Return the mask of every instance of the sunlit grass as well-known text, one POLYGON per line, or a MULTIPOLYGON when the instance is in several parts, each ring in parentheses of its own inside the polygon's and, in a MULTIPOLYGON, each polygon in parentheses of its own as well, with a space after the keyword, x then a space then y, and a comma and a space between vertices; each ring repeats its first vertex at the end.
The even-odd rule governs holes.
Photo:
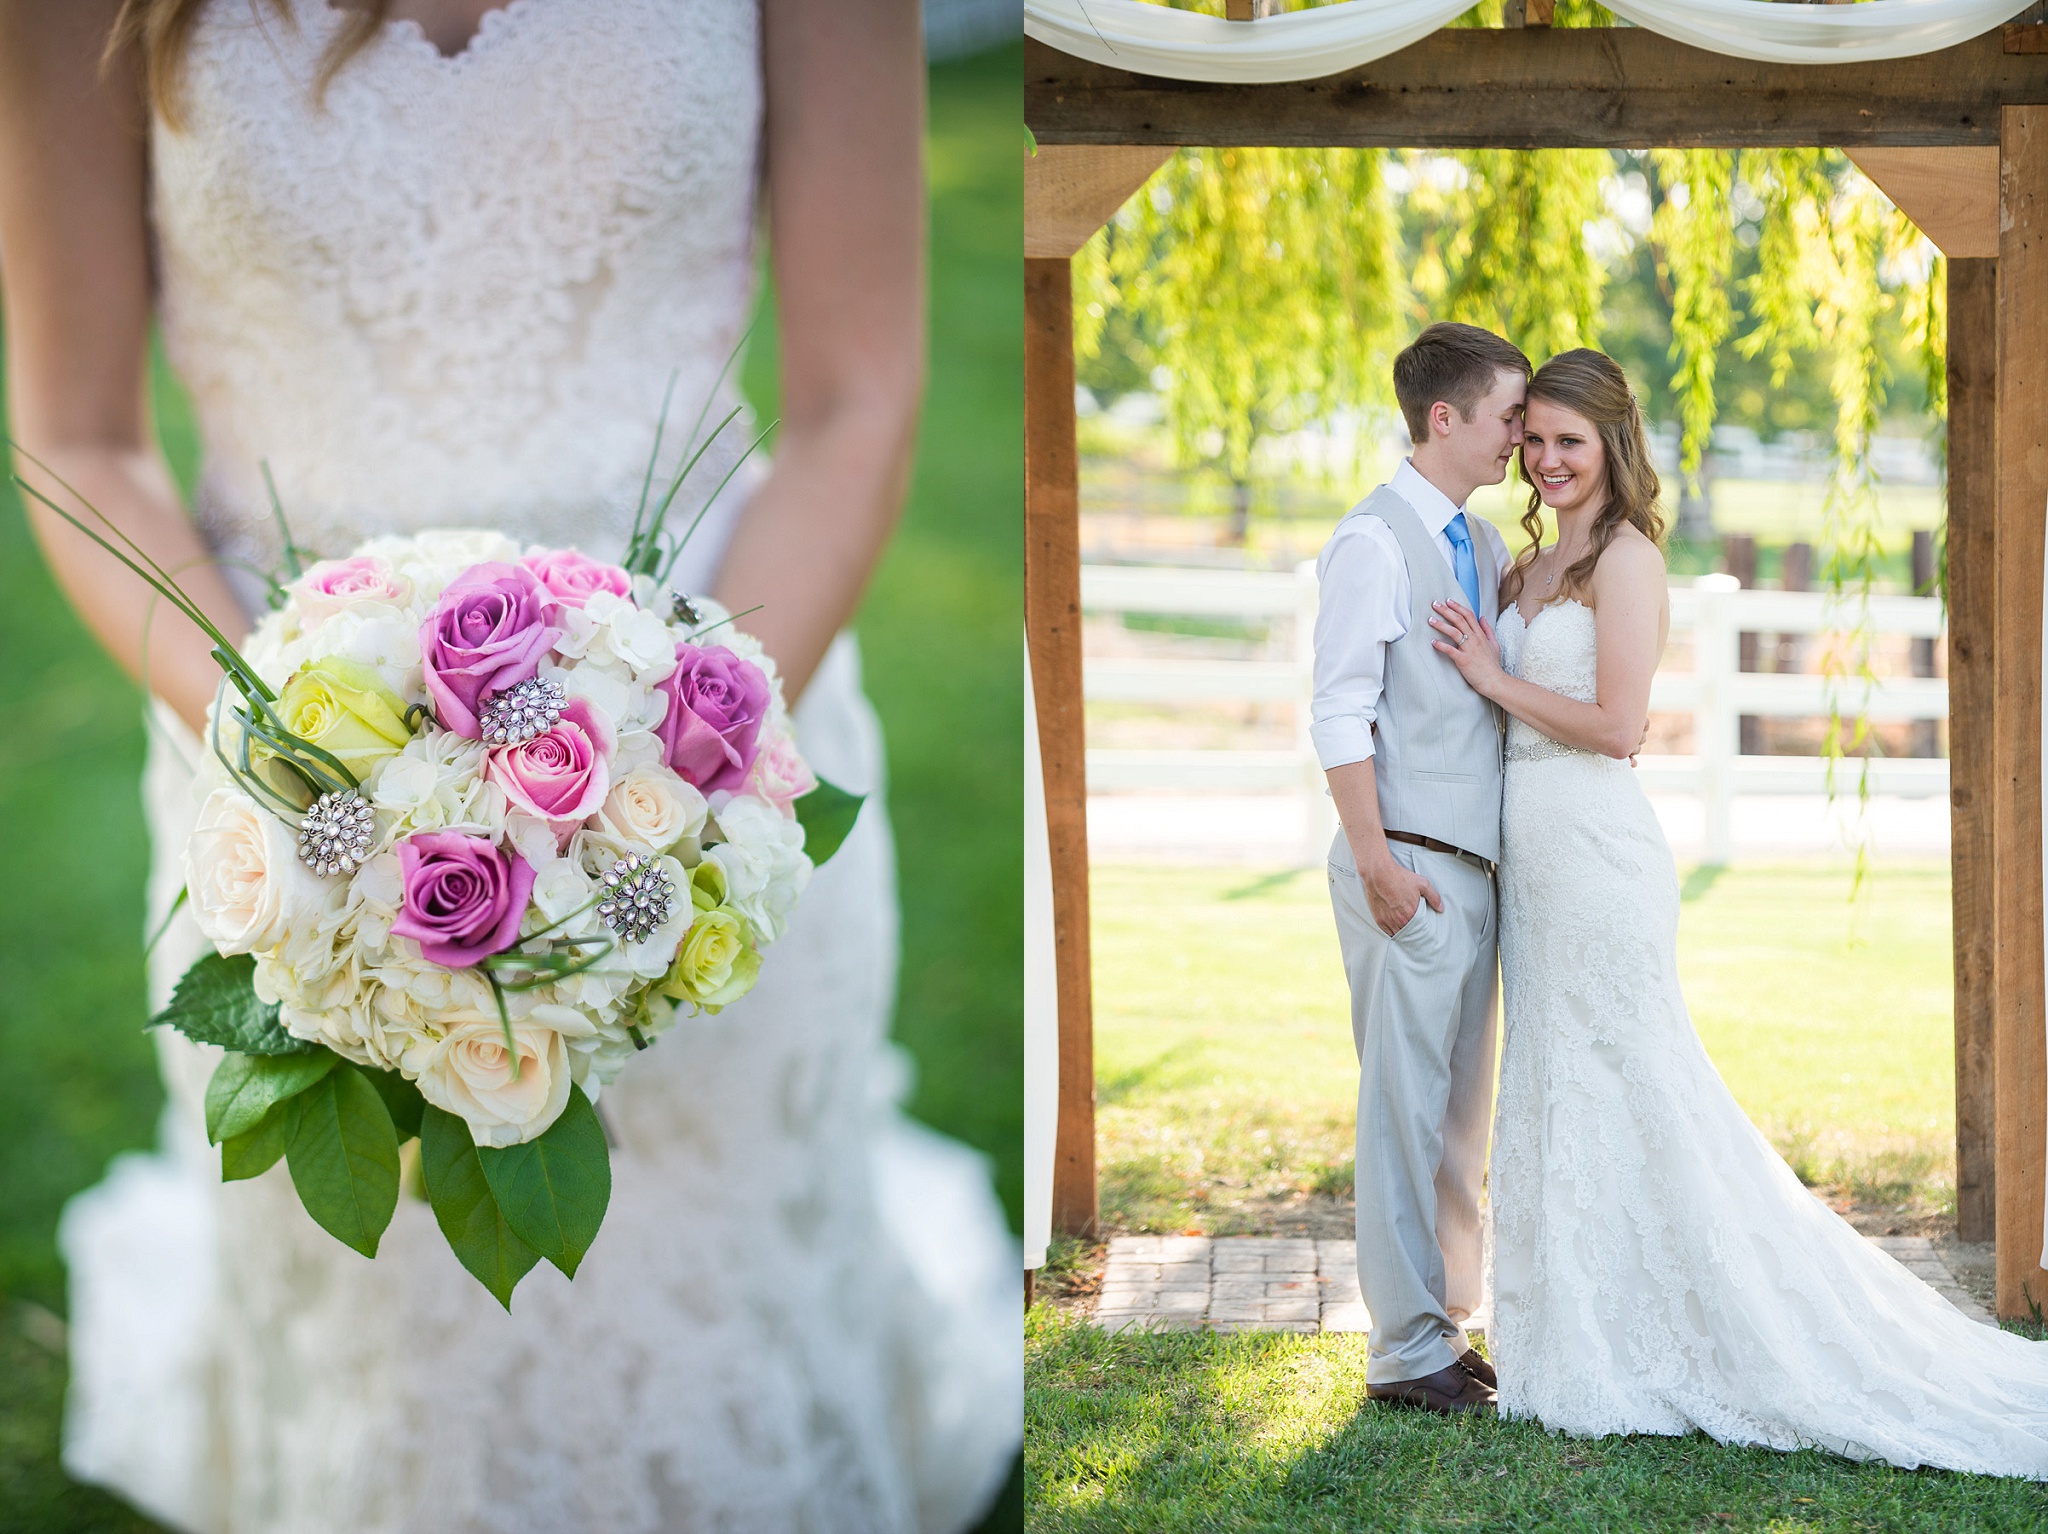
POLYGON ((1858 1465, 1823 1454, 1725 1448, 1701 1437, 1576 1440, 1552 1436, 1530 1423, 1444 1419, 1374 1406, 1365 1400, 1366 1347, 1363 1337, 1272 1334, 1106 1335, 1072 1316, 1041 1305, 1027 1321, 1027 1493, 1033 1529, 1165 1531, 1704 1530, 2022 1531, 2048 1521, 2048 1489, 2025 1482, 1858 1465))
MULTIPOLYGON (((1104 1216, 1119 1229, 1224 1233, 1254 1229, 1307 1194, 1349 1195, 1356 1076, 1348 1004, 1322 871, 1117 867, 1096 869, 1092 890, 1099 1148, 1104 1216)), ((1880 863, 1868 901, 1852 912, 1847 868, 1829 863, 1689 873, 1680 932, 1680 970, 1696 1024, 1715 1063, 1744 1107, 1807 1179, 1940 1203, 1952 1199, 1954 1126, 1949 875, 1942 864, 1880 863)))

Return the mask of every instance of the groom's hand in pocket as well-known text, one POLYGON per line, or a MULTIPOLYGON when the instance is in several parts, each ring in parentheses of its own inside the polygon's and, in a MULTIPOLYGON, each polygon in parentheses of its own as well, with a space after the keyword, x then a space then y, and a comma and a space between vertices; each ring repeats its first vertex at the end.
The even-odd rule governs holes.
POLYGON ((1422 903, 1426 902, 1432 910, 1440 913, 1444 909, 1441 897, 1426 877, 1403 866, 1390 854, 1359 874, 1375 923, 1390 936, 1396 936, 1417 913, 1422 903))

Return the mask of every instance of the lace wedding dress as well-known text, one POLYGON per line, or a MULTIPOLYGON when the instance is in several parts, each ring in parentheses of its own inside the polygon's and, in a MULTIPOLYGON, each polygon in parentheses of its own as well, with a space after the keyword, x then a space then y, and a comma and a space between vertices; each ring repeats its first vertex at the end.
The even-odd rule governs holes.
MULTIPOLYGON (((1577 1435, 1703 1431, 1722 1442, 1825 1450, 1897 1464, 2048 1479, 2048 1348, 1970 1320, 1813 1198, 1742 1112, 1706 1055, 1679 992, 1675 944, 1680 899, 1672 856, 1629 763, 1566 747, 1511 719, 1507 736, 1500 894, 1505 1033, 1492 1157, 1493 1347, 1503 1412, 1577 1435)), ((1542 609, 1531 625, 1510 609, 1498 625, 1506 666, 1518 676, 1571 698, 1595 699, 1595 623, 1589 608, 1571 600, 1542 609)))
MULTIPOLYGON (((897 1114, 902 1074, 887 1043, 897 932, 889 830, 878 798, 837 858, 820 872, 754 994, 716 1017, 676 1028, 606 1091, 615 1184, 604 1231, 572 1285, 542 1264, 505 1312, 455 1263, 424 1204, 405 1198, 374 1263, 344 1248, 304 1216, 284 1171, 222 1187, 199 1107, 213 1057, 166 1030, 156 1034, 169 1094, 159 1155, 126 1157, 64 1216, 74 1338, 65 1464, 194 1534, 952 1530, 972 1521, 1003 1478, 1022 1428, 1018 1260, 978 1157, 897 1114)), ((301 545, 336 554, 371 534, 486 522, 523 538, 618 553, 671 373, 677 373, 670 462, 750 313, 762 90, 751 0, 512 0, 452 59, 409 24, 392 24, 313 101, 317 59, 342 19, 321 0, 295 0, 290 23, 266 0, 213 0, 192 39, 182 131, 154 128, 154 204, 165 336, 205 435, 200 519, 224 559, 271 569, 279 552, 260 480, 266 458, 301 545)), ((804 751, 823 774, 853 789, 880 790, 881 750, 850 640, 840 641, 796 711, 804 751)), ((162 709, 145 787, 156 853, 149 910, 164 913, 178 884, 198 744, 162 709)), ((676 584, 707 589, 741 495, 729 492, 692 541, 676 584)), ((151 962, 154 1005, 201 946, 181 917, 151 962)), ((696 476, 714 485, 734 454, 696 476)))

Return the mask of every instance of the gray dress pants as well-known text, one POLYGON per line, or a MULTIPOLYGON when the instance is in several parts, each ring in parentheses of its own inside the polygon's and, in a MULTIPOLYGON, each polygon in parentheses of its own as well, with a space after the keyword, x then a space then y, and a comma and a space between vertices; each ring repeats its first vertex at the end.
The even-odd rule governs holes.
POLYGON ((1427 878, 1444 901, 1441 914, 1423 902, 1401 932, 1389 938, 1375 922, 1341 829, 1331 851, 1328 873, 1340 947, 1351 994, 1354 1041, 1360 1064, 1356 1149, 1357 1266, 1362 1295, 1371 1317, 1369 1383, 1417 1379, 1449 1366, 1468 1346, 1463 1326, 1482 1301, 1483 1261, 1479 1200, 1485 1165, 1496 1051, 1498 971, 1495 882, 1484 870, 1458 857, 1400 843, 1389 844, 1396 861, 1427 878))

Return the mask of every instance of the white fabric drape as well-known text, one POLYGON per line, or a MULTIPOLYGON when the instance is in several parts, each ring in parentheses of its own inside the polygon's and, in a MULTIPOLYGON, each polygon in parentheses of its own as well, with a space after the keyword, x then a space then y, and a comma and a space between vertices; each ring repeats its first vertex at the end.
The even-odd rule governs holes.
POLYGON ((1024 661, 1024 1098, 1024 1267, 1029 1271, 1043 1267, 1049 1242, 1058 1103, 1058 1039, 1057 978, 1051 864, 1038 729, 1027 645, 1024 661))
MULTIPOLYGON (((1348 70, 1408 47, 1468 9, 1471 0, 1355 0, 1246 23, 1129 0, 1025 0, 1025 32, 1037 40, 1094 63, 1164 78, 1231 83, 1264 83, 1317 78, 1348 70)), ((1840 63, 1912 56, 1954 46, 2025 10, 2028 0, 1874 0, 1852 5, 1788 5, 1766 0, 1607 0, 1610 10, 1642 27, 1702 49, 1750 59, 1789 63, 1840 63)))

